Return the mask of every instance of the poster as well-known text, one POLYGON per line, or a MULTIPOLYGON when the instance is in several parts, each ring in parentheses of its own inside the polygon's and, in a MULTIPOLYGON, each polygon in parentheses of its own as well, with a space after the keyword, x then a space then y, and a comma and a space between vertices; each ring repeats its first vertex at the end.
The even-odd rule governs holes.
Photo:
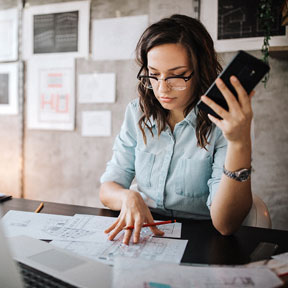
POLYGON ((134 52, 138 41, 140 37, 148 25, 148 15, 141 15, 139 16, 133 16, 113 18, 102 19, 98 20, 94 20, 92 26, 92 55, 95 60, 121 60, 132 59, 136 57, 134 52))
POLYGON ((17 8, 12 8, 14 9, 1 10, 0 13, 0 44, 1 42, 0 49, 0 61, 16 61, 18 58, 18 12, 17 8))
POLYGON ((65 57, 63 58, 48 58, 44 57, 40 60, 39 58, 28 61, 27 66, 27 103, 28 129, 74 130, 75 106, 75 88, 74 59, 65 57))
POLYGON ((8 64, 0 64, 0 114, 6 114, 13 115, 18 114, 18 67, 19 69, 18 63, 10 63, 8 64))
MULTIPOLYGON (((200 19, 205 26, 213 39, 215 46, 215 50, 218 52, 245 50, 261 50, 263 44, 264 32, 259 23, 259 19, 257 17, 258 1, 241 0, 216 0, 218 1, 201 0, 200 19)), ((280 27, 279 28, 280 23, 277 18, 273 25, 278 27, 272 27, 271 36, 269 43, 271 47, 276 46, 288 46, 288 26, 280 27)), ((281 0, 272 0, 273 11, 277 12, 277 5, 281 4, 281 0)))
POLYGON ((82 114, 82 136, 89 137, 104 137, 111 136, 111 111, 107 110, 103 110, 105 111, 83 111, 82 114))
POLYGON ((95 73, 93 74, 78 74, 78 99, 79 103, 114 103, 116 94, 116 73, 95 73))
POLYGON ((23 22, 23 59, 27 60, 33 56, 57 56, 65 54, 66 56, 75 57, 88 57, 89 51, 89 32, 90 10, 90 1, 76 1, 74 2, 68 2, 51 4, 47 5, 33 6, 24 9, 23 22))

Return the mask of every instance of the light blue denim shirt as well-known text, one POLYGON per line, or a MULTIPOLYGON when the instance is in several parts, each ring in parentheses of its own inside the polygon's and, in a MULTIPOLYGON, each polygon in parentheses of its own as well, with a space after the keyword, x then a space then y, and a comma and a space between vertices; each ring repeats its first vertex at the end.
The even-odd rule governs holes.
POLYGON ((170 215, 173 210, 173 216, 198 219, 210 219, 209 209, 219 184, 225 159, 227 144, 221 130, 214 125, 208 140, 210 144, 206 146, 206 150, 197 146, 197 141, 195 133, 196 125, 196 113, 194 109, 180 122, 175 125, 173 133, 168 125, 165 130, 158 137, 157 123, 151 120, 154 137, 146 130, 147 144, 145 144, 138 123, 142 113, 139 107, 139 101, 135 98, 127 107, 121 130, 114 143, 112 160, 107 163, 107 168, 101 179, 101 183, 111 181, 118 183, 125 188, 129 188, 135 176, 139 190, 155 201, 157 208, 152 210, 164 215, 170 215))

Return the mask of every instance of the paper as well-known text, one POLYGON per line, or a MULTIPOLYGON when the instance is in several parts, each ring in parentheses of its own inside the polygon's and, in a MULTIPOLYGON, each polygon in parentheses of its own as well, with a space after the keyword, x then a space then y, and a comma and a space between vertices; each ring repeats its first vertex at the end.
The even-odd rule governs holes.
POLYGON ((247 267, 251 267, 256 268, 254 267, 260 268, 264 268, 262 267, 268 268, 272 271, 279 276, 286 275, 287 275, 288 271, 288 263, 283 261, 281 261, 274 259, 266 259, 268 260, 263 260, 249 263, 243 266, 247 267))
POLYGON ((83 111, 82 114, 82 136, 90 137, 111 136, 111 111, 83 111))
POLYGON ((221 287, 230 288, 241 288, 256 287, 267 288, 276 287, 282 284, 282 281, 272 272, 266 268, 249 268, 215 267, 201 267, 176 265, 172 263, 149 261, 138 259, 119 257, 114 260, 113 279, 113 287, 122 288, 161 288, 189 288, 193 287, 202 288, 217 288, 221 287), (131 271, 133 271, 133 277, 131 277, 131 271))
POLYGON ((48 58, 44 57, 31 59, 27 64, 27 104, 28 128, 33 129, 67 130, 74 130, 75 99, 74 88, 75 84, 74 67, 74 59, 65 57, 59 58, 48 58))
POLYGON ((0 49, 0 61, 16 61, 18 58, 18 12, 17 8, 12 9, 1 10, 0 13, 0 44, 1 42, 0 49))
MULTIPOLYGON (((96 230, 103 231, 112 225, 117 219, 116 217, 110 217, 98 216, 82 214, 75 214, 74 217, 75 221, 79 221, 78 227, 79 226, 84 228, 82 229, 89 230, 96 230)), ((158 228, 165 232, 164 237, 181 238, 181 234, 182 224, 177 222, 176 223, 172 223, 163 225, 159 225, 158 228)), ((143 230, 145 235, 152 235, 153 237, 153 233, 148 226, 141 229, 143 230)), ((155 222, 161 222, 161 220, 155 220, 155 222)))
POLYGON ((55 239, 63 239, 62 237, 63 227, 68 223, 72 216, 66 216, 49 214, 19 211, 10 210, 6 213, 2 219, 2 222, 5 230, 5 234, 7 237, 11 237, 23 235, 29 236, 33 238, 40 239, 48 240, 55 239))
POLYGON ((109 265, 113 265, 115 257, 121 256, 137 258, 138 259, 147 259, 155 261, 163 261, 176 263, 180 263, 186 247, 188 240, 184 240, 164 238, 154 238, 149 232, 147 236, 142 230, 139 243, 135 244, 131 240, 128 246, 122 243, 123 239, 123 233, 113 241, 106 240, 106 242, 100 241, 87 242, 79 241, 52 241, 51 244, 64 249, 67 249, 83 256, 99 261, 99 260, 109 265))
POLYGON ((272 256, 272 258, 277 260, 278 261, 284 262, 288 264, 288 252, 287 252, 285 253, 284 253, 272 256))
POLYGON ((115 103, 116 77, 115 73, 96 73, 94 74, 80 74, 78 77, 78 95, 79 103, 115 103))
POLYGON ((0 64, 0 114, 11 114, 9 115, 15 114, 13 115, 18 114, 18 63, 11 63, 7 64, 0 64))
POLYGON ((284 253, 272 256, 272 259, 268 259, 254 262, 249 263, 244 266, 246 267, 265 267, 270 269, 278 275, 280 276, 282 275, 286 275, 288 272, 288 252, 287 252, 285 253, 284 253))
POLYGON ((189 16, 197 19, 198 17, 198 0, 197 1, 189 0, 164 0, 166 1, 160 0, 152 0, 154 1, 149 1, 149 22, 152 23, 156 22, 162 19, 162 18, 169 17, 173 14, 181 14, 189 16))
POLYGON ((43 55, 48 56, 64 56, 62 55, 73 57, 88 57, 89 49, 89 32, 90 10, 90 1, 77 1, 73 2, 57 3, 47 5, 31 6, 24 9, 23 20, 23 59, 27 60, 33 56, 35 57, 43 55))
MULTIPOLYGON (((58 215, 10 210, 2 219, 3 224, 7 237, 11 237, 23 235, 29 236, 38 239, 53 240, 51 243, 56 246, 67 249, 84 256, 101 261, 108 264, 112 264, 116 256, 127 256, 137 258, 179 263, 185 250, 188 240, 184 240, 154 237, 150 229, 146 227, 141 230, 140 240, 138 244, 133 244, 132 237, 129 246, 123 244, 124 231, 120 232, 113 241, 108 240, 108 235, 103 232, 116 221, 117 217, 111 217, 77 214, 73 216, 64 216, 58 215)), ((181 225, 175 225, 181 223, 172 223, 174 225, 166 229, 168 235, 177 235, 181 230, 181 225)), ((170 224, 162 226, 169 226, 170 224)))
POLYGON ((148 15, 142 15, 140 16, 134 16, 114 18, 110 18, 98 20, 93 20, 92 27, 92 55, 95 60, 123 60, 136 58, 134 52, 138 41, 140 37, 148 25, 148 15))

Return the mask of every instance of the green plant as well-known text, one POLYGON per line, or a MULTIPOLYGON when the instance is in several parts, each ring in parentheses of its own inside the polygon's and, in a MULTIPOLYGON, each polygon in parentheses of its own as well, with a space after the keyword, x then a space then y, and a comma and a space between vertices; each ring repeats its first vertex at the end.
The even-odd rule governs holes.
MULTIPOLYGON (((258 15, 260 26, 264 31, 264 35, 263 44, 261 50, 263 56, 262 60, 266 63, 268 64, 269 62, 269 41, 271 38, 271 28, 273 24, 274 20, 274 18, 272 14, 272 0, 260 0, 259 3, 259 13, 258 15)), ((264 87, 266 87, 269 77, 269 72, 264 78, 262 81, 264 83, 264 87)))

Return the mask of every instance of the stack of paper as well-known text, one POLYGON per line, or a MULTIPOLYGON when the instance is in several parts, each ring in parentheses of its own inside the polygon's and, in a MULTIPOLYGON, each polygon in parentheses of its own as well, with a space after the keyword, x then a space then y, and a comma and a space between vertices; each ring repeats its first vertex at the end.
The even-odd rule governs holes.
POLYGON ((113 264, 113 261, 116 256, 126 256, 145 259, 180 263, 188 241, 179 239, 170 239, 166 237, 180 238, 181 234, 181 223, 173 223, 161 226, 161 228, 165 233, 165 238, 155 238, 149 228, 142 228, 140 241, 137 245, 130 242, 129 246, 122 244, 124 232, 119 233, 114 241, 109 241, 104 231, 116 221, 116 218, 112 217, 97 216, 77 214, 73 216, 68 216, 18 211, 10 210, 3 218, 3 222, 7 237, 23 235, 29 236, 37 239, 52 240, 51 244, 74 252, 93 259, 102 261, 108 264, 113 264))

